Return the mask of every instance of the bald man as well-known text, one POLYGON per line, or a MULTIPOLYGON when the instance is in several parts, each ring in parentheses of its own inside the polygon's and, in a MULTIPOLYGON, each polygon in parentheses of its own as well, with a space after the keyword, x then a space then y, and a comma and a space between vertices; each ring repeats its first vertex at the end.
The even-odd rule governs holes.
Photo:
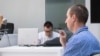
POLYGON ((69 8, 66 14, 66 18, 67 17, 65 21, 65 23, 66 23, 68 28, 73 34, 73 35, 68 41, 67 43, 66 40, 67 36, 66 33, 64 31, 60 31, 60 41, 62 45, 64 48, 63 56, 91 56, 91 55, 96 53, 100 53, 100 43, 99 42, 93 34, 89 31, 87 25, 86 27, 86 23, 88 19, 88 12, 87 8, 83 5, 79 4, 75 5, 74 5, 69 8))

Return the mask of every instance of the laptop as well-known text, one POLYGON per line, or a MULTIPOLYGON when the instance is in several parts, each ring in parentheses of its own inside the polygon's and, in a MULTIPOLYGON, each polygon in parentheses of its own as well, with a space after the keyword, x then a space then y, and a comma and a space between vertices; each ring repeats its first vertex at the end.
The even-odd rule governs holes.
POLYGON ((18 45, 21 46, 34 46, 38 44, 38 28, 19 28, 18 31, 18 45))

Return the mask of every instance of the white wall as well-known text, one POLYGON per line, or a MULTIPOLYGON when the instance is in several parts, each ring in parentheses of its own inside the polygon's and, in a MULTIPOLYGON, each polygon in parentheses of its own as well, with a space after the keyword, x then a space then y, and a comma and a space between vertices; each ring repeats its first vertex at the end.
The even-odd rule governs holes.
POLYGON ((90 7, 90 0, 85 0, 86 6, 88 8, 89 12, 89 19, 87 23, 87 25, 92 33, 96 36, 99 41, 100 41, 100 23, 96 23, 94 24, 92 23, 91 25, 90 18, 91 18, 90 15, 91 12, 89 11, 91 10, 90 7))
POLYGON ((0 14, 1 12, 4 16, 5 17, 7 18, 9 22, 13 22, 15 26, 15 31, 13 32, 17 33, 17 29, 20 28, 27 27, 31 28, 34 27, 38 27, 40 32, 43 28, 43 24, 45 20, 45 0, 0 0, 0 14))

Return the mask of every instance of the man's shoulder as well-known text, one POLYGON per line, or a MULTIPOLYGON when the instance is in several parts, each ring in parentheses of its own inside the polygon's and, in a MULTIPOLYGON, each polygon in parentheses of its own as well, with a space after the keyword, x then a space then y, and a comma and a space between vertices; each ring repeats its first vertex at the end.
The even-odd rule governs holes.
POLYGON ((88 31, 84 31, 82 32, 81 32, 73 36, 73 39, 77 39, 78 40, 87 42, 92 41, 97 38, 90 32, 88 31))
POLYGON ((57 32, 53 31, 54 34, 60 34, 57 32))
POLYGON ((40 39, 44 37, 45 37, 44 31, 41 32, 40 31, 38 35, 40 39))
POLYGON ((40 34, 38 35, 42 35, 46 32, 43 31, 38 33, 40 34))
POLYGON ((81 33, 77 34, 78 37, 87 39, 88 38, 94 38, 95 37, 91 32, 87 31, 82 31, 84 32, 79 32, 81 33))
POLYGON ((87 40, 86 33, 84 35, 84 32, 82 32, 77 34, 76 34, 72 36, 69 40, 80 41, 84 41, 86 38, 87 40))
POLYGON ((43 32, 45 31, 41 31, 41 32, 38 33, 40 34, 45 33, 43 32))
POLYGON ((53 37, 59 37, 59 33, 58 32, 54 32, 53 30, 53 37))

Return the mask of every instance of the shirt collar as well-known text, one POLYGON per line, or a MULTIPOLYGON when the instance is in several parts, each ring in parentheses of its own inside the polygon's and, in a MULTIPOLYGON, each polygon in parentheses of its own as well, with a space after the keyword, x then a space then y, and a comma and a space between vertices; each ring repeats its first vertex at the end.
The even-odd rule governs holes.
POLYGON ((86 26, 82 26, 84 27, 79 28, 77 32, 73 34, 77 34, 83 31, 88 31, 88 27, 86 26))

